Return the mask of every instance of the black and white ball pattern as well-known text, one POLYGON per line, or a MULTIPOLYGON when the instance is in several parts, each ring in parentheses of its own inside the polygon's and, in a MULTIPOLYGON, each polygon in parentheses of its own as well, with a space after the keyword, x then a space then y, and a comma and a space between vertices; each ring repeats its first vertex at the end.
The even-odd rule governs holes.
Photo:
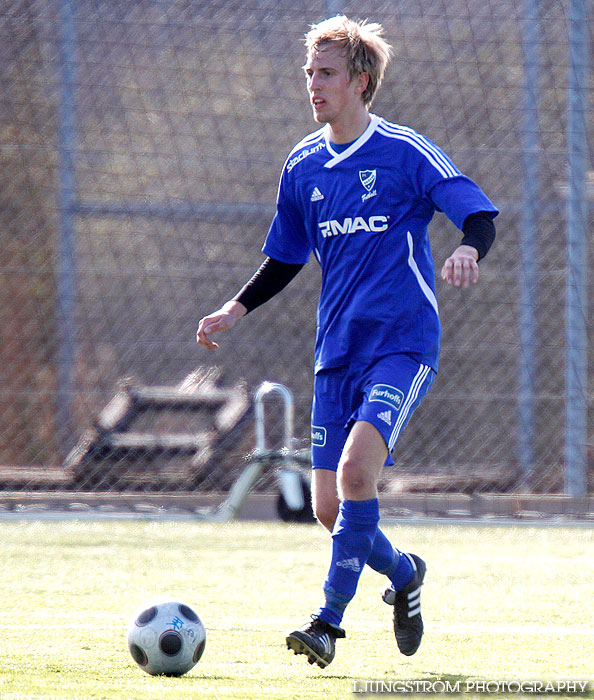
POLYGON ((188 672, 200 659, 204 651, 206 639, 206 631, 198 615, 189 605, 176 600, 167 600, 144 606, 134 617, 129 626, 128 633, 128 646, 133 659, 143 670, 151 675, 164 675, 179 676, 188 672))

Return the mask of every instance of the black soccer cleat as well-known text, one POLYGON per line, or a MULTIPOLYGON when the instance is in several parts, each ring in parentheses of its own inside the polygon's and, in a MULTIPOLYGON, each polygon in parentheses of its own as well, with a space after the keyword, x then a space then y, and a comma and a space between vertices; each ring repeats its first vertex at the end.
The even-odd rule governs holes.
POLYGON ((291 633, 286 637, 287 648, 293 650, 295 654, 302 654, 306 655, 310 664, 316 663, 321 668, 325 668, 333 659, 335 655, 335 639, 346 637, 344 630, 327 622, 312 614, 312 623, 307 623, 302 628, 291 633))
POLYGON ((426 563, 415 554, 402 554, 407 556, 413 565, 415 571, 412 581, 405 587, 397 592, 391 585, 386 589, 382 596, 383 600, 394 608, 393 618, 394 622, 394 631, 398 647, 401 653, 407 656, 414 655, 420 645, 424 630, 421 612, 420 598, 421 590, 426 571, 426 563))

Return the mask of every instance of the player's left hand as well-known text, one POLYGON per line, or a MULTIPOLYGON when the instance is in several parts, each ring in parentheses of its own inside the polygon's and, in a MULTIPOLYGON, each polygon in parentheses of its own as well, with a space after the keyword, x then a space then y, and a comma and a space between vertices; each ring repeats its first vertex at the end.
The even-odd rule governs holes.
POLYGON ((470 283, 477 284, 479 277, 478 252, 474 247, 466 245, 461 245, 455 250, 451 256, 447 258, 442 268, 441 273, 442 279, 453 286, 466 288, 470 286, 470 283))

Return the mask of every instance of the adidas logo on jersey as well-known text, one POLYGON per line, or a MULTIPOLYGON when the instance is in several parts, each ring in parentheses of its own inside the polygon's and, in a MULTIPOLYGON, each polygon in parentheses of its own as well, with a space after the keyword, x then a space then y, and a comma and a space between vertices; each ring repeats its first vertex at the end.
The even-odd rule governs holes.
POLYGON ((351 570, 355 572, 361 572, 361 567, 358 557, 348 559, 339 561, 335 564, 338 567, 351 570))
POLYGON ((316 186, 313 191, 311 196, 311 200, 312 202, 319 201, 324 199, 324 195, 320 192, 319 188, 316 186))
POLYGON ((391 427, 392 423, 392 415, 391 411, 387 411, 381 412, 377 414, 377 417, 391 427))

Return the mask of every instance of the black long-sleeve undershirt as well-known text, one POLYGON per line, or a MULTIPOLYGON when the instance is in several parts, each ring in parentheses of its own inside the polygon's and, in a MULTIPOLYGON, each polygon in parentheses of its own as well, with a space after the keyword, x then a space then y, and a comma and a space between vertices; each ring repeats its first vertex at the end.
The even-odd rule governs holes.
POLYGON ((253 276, 234 298, 245 306, 248 313, 266 302, 286 287, 302 268, 304 264, 289 264, 267 257, 253 276))
POLYGON ((473 246, 479 252, 479 260, 485 257, 495 239, 496 233, 492 213, 483 211, 471 214, 465 219, 462 230, 464 235, 460 244, 473 246))

